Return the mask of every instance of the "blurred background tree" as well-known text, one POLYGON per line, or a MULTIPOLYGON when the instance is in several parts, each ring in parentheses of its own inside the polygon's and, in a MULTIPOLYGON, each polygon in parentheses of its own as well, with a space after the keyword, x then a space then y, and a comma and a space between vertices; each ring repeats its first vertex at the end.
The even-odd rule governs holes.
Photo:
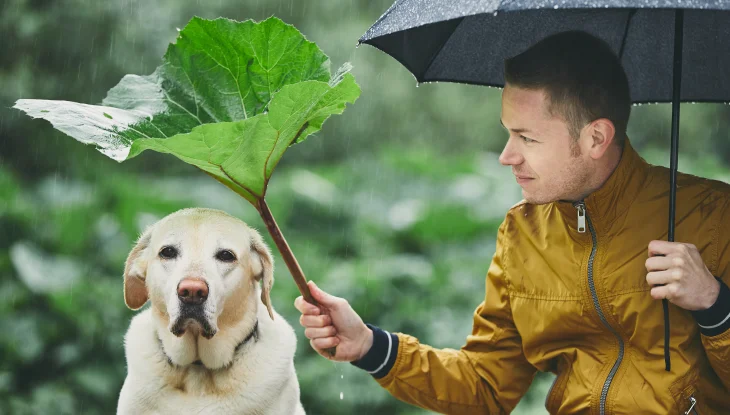
MULTIPOLYGON (((122 340, 132 314, 124 305, 121 288, 122 263, 142 228, 179 208, 201 205, 225 210, 261 230, 273 247, 258 214, 247 202, 196 169, 169 156, 148 152, 122 165, 10 107, 19 98, 59 99, 97 104, 125 73, 148 74, 157 66, 167 46, 192 16, 263 20, 273 14, 296 27, 330 56, 334 68, 349 60, 363 92, 356 104, 328 122, 322 132, 287 151, 270 184, 267 199, 307 276, 331 293, 348 298, 365 320, 389 330, 409 333, 436 347, 460 348, 471 329, 471 315, 484 296, 484 278, 494 250, 496 229, 508 208, 522 197, 509 169, 500 166, 497 159, 506 137, 499 124, 500 90, 452 84, 426 84, 417 89, 415 79, 393 59, 368 46, 355 49, 356 40, 390 5, 392 0, 296 2, 292 0, 122 0, 103 2, 88 0, 7 0, 0 4, 0 270, 0 414, 113 414, 126 371, 122 340)), ((278 256, 273 305, 297 330, 299 344, 295 363, 301 386, 303 403, 309 414, 426 414, 394 399, 364 373, 346 364, 334 364, 316 355, 309 347, 292 303, 299 292, 278 256)), ((705 104, 682 106, 680 171, 730 182, 730 106, 705 104)), ((632 143, 650 163, 668 165, 669 105, 634 107, 629 129, 632 143)), ((554 375, 539 373, 515 414, 545 414, 543 402, 554 375)))

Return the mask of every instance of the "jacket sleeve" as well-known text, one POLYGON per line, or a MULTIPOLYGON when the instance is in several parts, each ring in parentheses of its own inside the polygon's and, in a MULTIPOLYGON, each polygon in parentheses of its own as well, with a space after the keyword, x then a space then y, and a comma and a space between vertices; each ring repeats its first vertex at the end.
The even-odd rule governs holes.
POLYGON ((723 383, 726 389, 730 392, 730 288, 727 288, 730 284, 730 202, 727 202, 718 224, 715 239, 717 246, 717 256, 714 274, 718 279, 721 288, 718 298, 713 306, 706 310, 696 311, 692 313, 700 328, 702 335, 702 342, 712 367, 723 383))
POLYGON ((452 414, 472 414, 477 413, 500 414, 511 412, 529 387, 537 370, 526 360, 523 353, 521 339, 512 319, 507 283, 503 266, 505 221, 500 228, 497 240, 497 248, 487 275, 485 300, 478 306, 474 314, 472 334, 467 337, 466 343, 460 350, 448 349, 436 349, 421 343, 416 338, 402 333, 392 334, 373 326, 374 332, 374 345, 364 358, 352 364, 368 371, 380 384, 399 400, 436 412, 452 414))

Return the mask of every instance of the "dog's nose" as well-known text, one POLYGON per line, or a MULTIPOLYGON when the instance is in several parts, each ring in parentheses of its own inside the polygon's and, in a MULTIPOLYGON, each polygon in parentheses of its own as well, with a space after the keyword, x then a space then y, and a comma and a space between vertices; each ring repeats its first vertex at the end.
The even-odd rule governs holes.
POLYGON ((208 286, 206 282, 198 279, 189 279, 185 279, 180 282, 177 289, 179 299, 186 304, 192 304, 199 305, 206 301, 208 294, 208 286))

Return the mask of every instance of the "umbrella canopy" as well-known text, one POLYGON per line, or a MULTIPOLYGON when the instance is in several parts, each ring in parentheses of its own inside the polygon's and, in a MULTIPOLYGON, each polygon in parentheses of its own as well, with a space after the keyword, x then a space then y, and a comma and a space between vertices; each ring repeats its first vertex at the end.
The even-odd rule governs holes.
MULTIPOLYGON (((668 240, 674 241, 680 102, 730 102, 730 79, 726 68, 730 67, 730 0, 594 0, 397 0, 360 39, 359 43, 370 44, 391 55, 412 72, 419 82, 442 81, 502 87, 504 83, 503 68, 505 59, 517 55, 538 41, 550 35, 569 30, 585 31, 606 41, 619 58, 628 78, 632 103, 672 102, 672 119, 668 240)), ((665 369, 670 372, 668 300, 663 299, 665 369)))
POLYGON ((570 30, 582 30, 605 40, 620 58, 629 80, 632 103, 672 102, 674 65, 675 8, 684 8, 681 89, 680 100, 690 102, 730 102, 730 77, 726 75, 730 64, 730 1, 716 0, 599 0, 590 2, 579 0, 546 1, 512 0, 449 0, 443 1, 421 0, 398 0, 362 37, 358 42, 372 45, 392 56, 412 72, 419 82, 441 81, 493 86, 504 86, 503 63, 505 59, 518 54, 541 39, 555 33, 570 30))

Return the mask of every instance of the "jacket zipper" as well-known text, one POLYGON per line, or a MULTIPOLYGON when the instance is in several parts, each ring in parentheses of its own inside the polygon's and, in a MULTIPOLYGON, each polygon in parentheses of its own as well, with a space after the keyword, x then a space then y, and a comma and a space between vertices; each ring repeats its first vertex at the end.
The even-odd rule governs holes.
POLYGON ((586 227, 586 218, 585 205, 581 202, 574 206, 577 208, 578 212, 578 216, 577 229, 579 233, 585 233, 586 227))
POLYGON ((692 394, 689 398, 691 405, 688 410, 683 413, 686 415, 691 415, 689 414, 699 415, 695 406, 697 402, 696 398, 692 394))
MULTIPOLYGON (((586 211, 585 203, 583 201, 574 203, 574 205, 578 211, 578 231, 581 232, 581 220, 586 222, 592 238, 592 248, 588 265, 588 282, 591 293, 594 306, 602 322, 614 335, 619 343, 619 354, 603 386, 600 399, 600 414, 605 415, 606 400, 611 383, 622 361, 624 354, 624 342, 618 333, 609 324, 602 310, 598 299, 593 276, 593 267, 595 256, 597 249, 597 239, 596 234, 589 216, 586 211)), ((585 224, 582 231, 585 232, 585 224)))

